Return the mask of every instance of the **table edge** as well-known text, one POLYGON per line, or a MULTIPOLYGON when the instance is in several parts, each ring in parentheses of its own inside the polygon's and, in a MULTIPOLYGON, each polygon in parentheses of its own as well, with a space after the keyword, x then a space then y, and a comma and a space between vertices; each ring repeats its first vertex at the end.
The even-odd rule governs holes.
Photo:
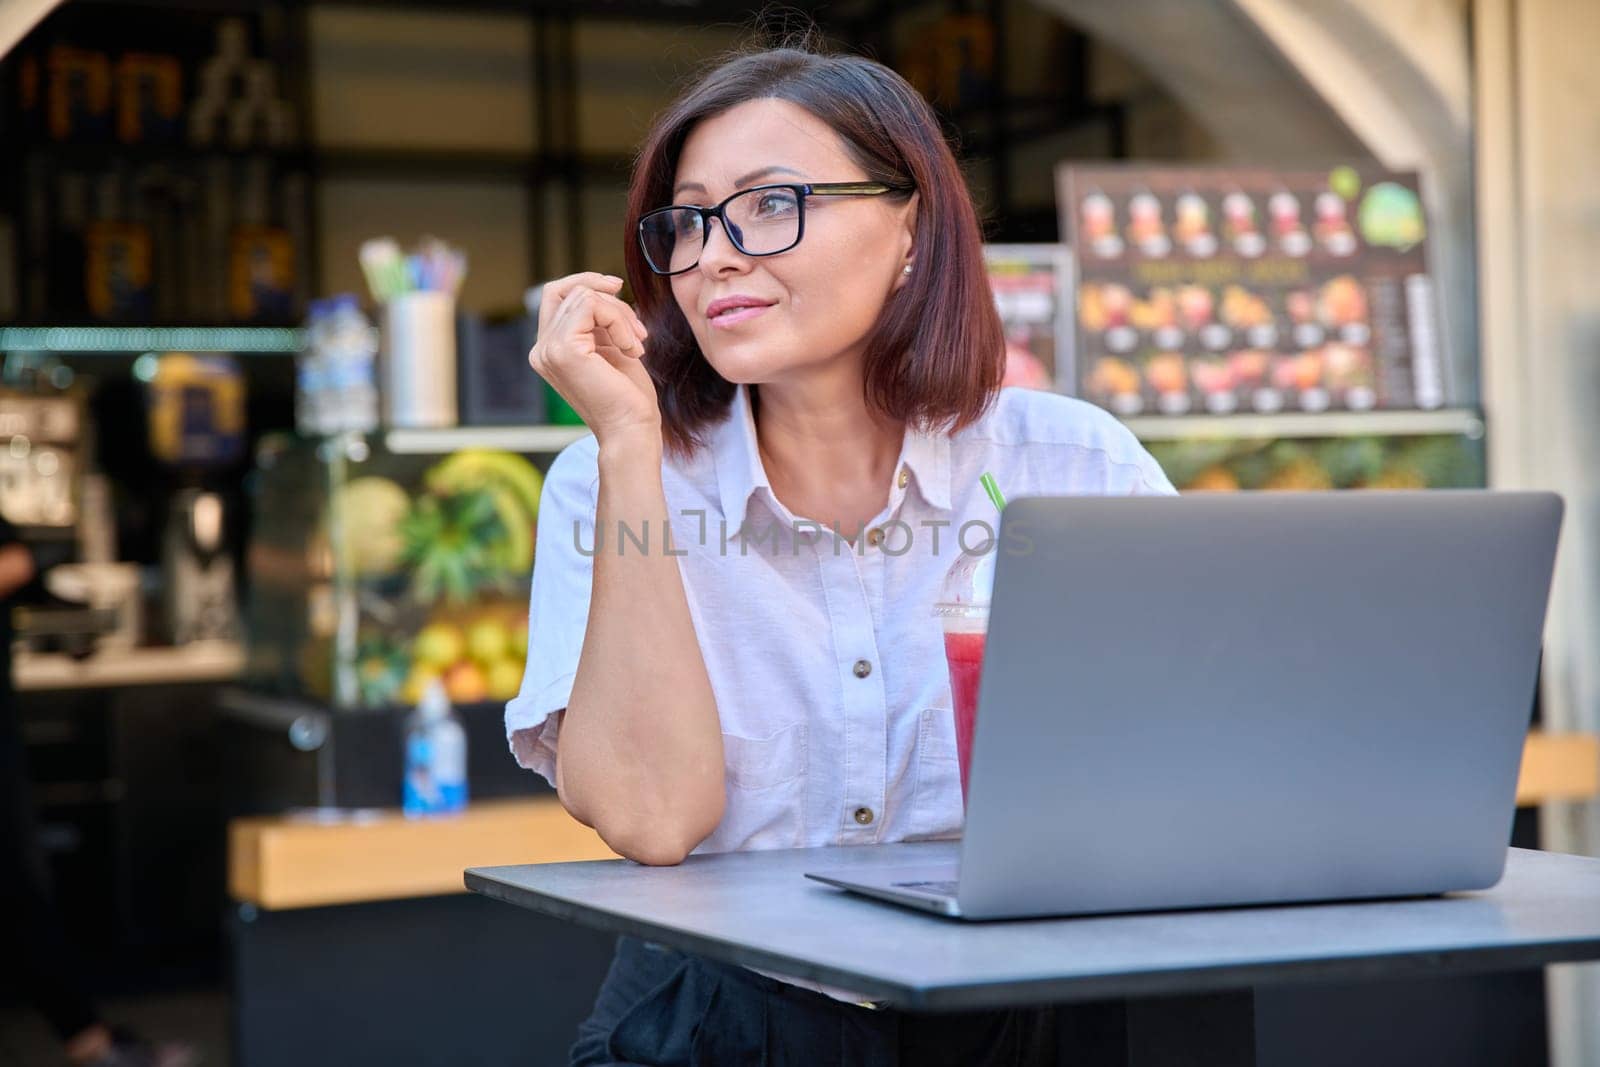
MULTIPOLYGON (((1000 983, 923 986, 818 965, 783 954, 703 935, 667 924, 627 917, 591 906, 581 906, 504 883, 488 873, 496 868, 469 868, 464 871, 464 887, 478 895, 601 932, 643 938, 726 963, 756 968, 850 989, 911 1012, 953 1011, 1141 997, 1184 995, 1307 983, 1442 977, 1539 968, 1550 964, 1600 960, 1600 936, 1489 947, 1407 951, 1376 955, 1330 956, 1287 963, 1232 962, 1210 967, 1189 967, 1100 976, 1029 979, 1000 983)), ((928 921, 960 922, 928 914, 928 921)))

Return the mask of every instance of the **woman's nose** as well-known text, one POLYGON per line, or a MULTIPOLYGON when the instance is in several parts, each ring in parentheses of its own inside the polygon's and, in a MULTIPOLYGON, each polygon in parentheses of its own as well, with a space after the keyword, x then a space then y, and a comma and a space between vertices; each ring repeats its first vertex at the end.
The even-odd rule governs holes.
POLYGON ((713 272, 731 267, 738 268, 746 264, 746 259, 733 241, 742 239, 742 233, 737 224, 718 217, 716 226, 708 225, 699 262, 701 268, 713 272))

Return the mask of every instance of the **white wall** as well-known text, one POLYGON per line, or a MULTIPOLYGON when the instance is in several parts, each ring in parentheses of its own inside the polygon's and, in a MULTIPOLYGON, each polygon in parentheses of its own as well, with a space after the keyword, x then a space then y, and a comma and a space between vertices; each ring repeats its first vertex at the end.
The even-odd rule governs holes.
MULTIPOLYGON (((1600 5, 1590 0, 1476 0, 1479 209, 1482 221, 1483 347, 1492 480, 1499 486, 1554 489, 1564 495, 1567 507, 1546 643, 1544 710, 1550 729, 1600 731, 1600 398, 1600 104, 1600 5)), ((1551 969, 1552 1059, 1556 1067, 1600 1066, 1600 966, 1551 969)), ((1547 847, 1600 855, 1600 804, 1550 806, 1543 814, 1542 829, 1547 847)))

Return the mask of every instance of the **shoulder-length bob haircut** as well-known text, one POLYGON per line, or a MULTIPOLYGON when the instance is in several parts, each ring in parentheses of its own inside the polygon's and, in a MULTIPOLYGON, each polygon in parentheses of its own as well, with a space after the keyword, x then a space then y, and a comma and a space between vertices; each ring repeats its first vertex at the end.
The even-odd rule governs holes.
POLYGON ((800 106, 830 125, 871 181, 913 187, 918 194, 913 273, 887 304, 865 348, 866 401, 884 415, 923 430, 952 433, 978 420, 998 392, 1004 364, 1004 337, 984 267, 980 226, 964 179, 930 106, 903 78, 881 64, 857 56, 821 54, 804 49, 780 48, 738 56, 712 69, 657 117, 640 151, 629 190, 626 230, 626 270, 642 318, 650 332, 645 362, 658 392, 666 448, 684 455, 702 442, 702 431, 726 412, 735 390, 704 358, 671 292, 670 279, 650 272, 637 239, 638 221, 648 211, 669 204, 681 149, 696 124, 750 100, 779 98, 800 106))

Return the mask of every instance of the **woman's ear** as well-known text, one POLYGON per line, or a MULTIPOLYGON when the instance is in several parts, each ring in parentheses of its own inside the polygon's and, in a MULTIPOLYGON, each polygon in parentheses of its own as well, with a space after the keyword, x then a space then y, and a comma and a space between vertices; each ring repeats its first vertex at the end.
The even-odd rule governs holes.
POLYGON ((913 192, 901 209, 900 250, 900 273, 895 282, 896 291, 906 283, 915 269, 914 257, 915 241, 918 221, 919 193, 913 192))
POLYGON ((909 257, 915 245, 918 224, 920 201, 920 193, 913 191, 902 208, 902 223, 905 239, 904 256, 909 257))

